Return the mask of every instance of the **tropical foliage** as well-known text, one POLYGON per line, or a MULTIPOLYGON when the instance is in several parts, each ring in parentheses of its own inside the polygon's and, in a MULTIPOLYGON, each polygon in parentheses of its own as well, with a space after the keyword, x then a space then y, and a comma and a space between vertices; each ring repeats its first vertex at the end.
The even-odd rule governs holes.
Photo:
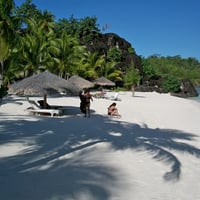
POLYGON ((100 32, 97 23, 96 17, 87 17, 77 20, 72 16, 68 19, 61 19, 56 22, 54 17, 49 11, 41 11, 33 4, 31 0, 26 0, 20 7, 14 7, 14 2, 11 0, 1 0, 1 9, 0 24, 1 28, 0 43, 0 52, 1 74, 5 75, 3 78, 5 82, 10 82, 16 79, 31 75, 40 71, 48 70, 57 74, 62 77, 67 78, 68 76, 76 74, 88 79, 92 80, 101 76, 104 76, 113 80, 114 81, 122 79, 121 74, 122 74, 116 67, 116 56, 112 58, 107 59, 106 55, 100 55, 97 53, 92 53, 86 50, 85 43, 90 43, 100 32), (18 19, 13 28, 14 16, 16 20, 18 19), (14 38, 17 42, 13 44, 14 38), (16 35, 11 37, 11 33, 16 35))
POLYGON ((12 40, 14 35, 14 19, 11 14, 12 9, 14 8, 14 4, 12 0, 4 0, 0 1, 0 61, 2 78, 4 78, 3 75, 4 75, 3 70, 4 72, 4 67, 5 63, 9 56, 9 51, 12 47, 12 43, 13 44, 11 41, 15 42, 12 40))
POLYGON ((130 87, 134 87, 138 85, 140 81, 141 77, 138 71, 134 66, 133 64, 132 67, 128 70, 127 71, 124 77, 124 80, 125 86, 130 87))
POLYGON ((143 58, 143 63, 144 75, 148 77, 150 77, 154 75, 158 75, 166 79, 169 79, 168 84, 169 82, 173 83, 175 78, 177 83, 181 80, 184 79, 188 79, 192 81, 196 86, 200 86, 200 63, 197 59, 193 58, 186 58, 184 59, 179 56, 170 57, 166 57, 158 56, 154 55, 147 58, 143 58))
POLYGON ((0 87, 0 102, 1 104, 1 100, 2 100, 4 96, 6 96, 8 92, 7 91, 7 87, 6 87, 2 85, 0 87))
POLYGON ((181 85, 180 81, 176 78, 171 77, 169 78, 164 80, 162 84, 163 91, 166 92, 178 92, 180 89, 180 85, 181 85))
MULTIPOLYGON (((54 15, 47 10, 43 11, 37 8, 32 2, 32 0, 26 0, 20 7, 15 7, 13 0, 0 0, 0 74, 4 81, 9 83, 15 80, 29 76, 40 71, 48 70, 55 73, 60 76, 65 78, 75 74, 90 80, 103 76, 115 82, 122 81, 126 87, 139 84, 141 79, 145 77, 150 78, 155 75, 162 76, 167 80, 164 85, 165 89, 176 88, 180 80, 184 78, 192 80, 195 85, 200 85, 200 62, 194 58, 183 59, 179 56, 169 57, 151 56, 147 58, 142 58, 143 66, 143 73, 139 73, 133 63, 133 67, 124 66, 125 70, 121 71, 117 66, 123 59, 121 50, 117 45, 111 48, 103 55, 96 52, 91 52, 86 48, 86 44, 92 45, 95 38, 101 33, 97 21, 97 17, 86 17, 82 19, 76 19, 72 16, 68 19, 64 18, 56 21, 54 15)), ((135 49, 131 47, 128 50, 129 53, 135 53, 135 49)))

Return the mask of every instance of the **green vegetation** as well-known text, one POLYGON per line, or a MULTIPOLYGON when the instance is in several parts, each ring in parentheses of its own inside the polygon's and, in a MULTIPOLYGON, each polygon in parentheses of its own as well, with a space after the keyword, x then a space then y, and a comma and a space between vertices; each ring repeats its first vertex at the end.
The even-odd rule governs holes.
MULTIPOLYGON (((74 75, 78 75, 89 80, 93 80, 99 77, 104 76, 115 82, 121 82, 127 88, 140 84, 142 79, 150 79, 154 76, 161 76, 165 80, 162 86, 165 91, 177 91, 181 79, 190 79, 196 86, 200 86, 200 62, 194 58, 183 59, 179 56, 167 57, 151 56, 147 58, 142 58, 143 72, 137 70, 134 62, 132 67, 124 66, 123 72, 117 66, 123 59, 121 50, 116 46, 111 48, 103 55, 97 52, 93 53, 86 49, 86 44, 93 44, 94 39, 101 33, 97 21, 97 17, 86 17, 82 19, 76 19, 72 16, 68 19, 64 18, 56 21, 54 15, 48 11, 44 11, 40 10, 33 4, 31 0, 27 0, 19 7, 15 7, 13 0, 0 0, 0 73, 5 83, 11 83, 12 81, 20 79, 41 71, 48 70, 64 78, 74 75)), ((131 47, 128 50, 129 53, 135 53, 135 49, 131 47)))
POLYGON ((122 80, 122 72, 117 69, 116 65, 120 60, 120 50, 115 48, 110 50, 109 55, 100 55, 97 53, 92 53, 87 50, 85 44, 91 43, 96 36, 100 33, 98 26, 96 17, 87 17, 77 20, 72 16, 68 19, 61 19, 55 22, 55 18, 49 11, 41 11, 33 4, 31 0, 27 0, 19 7, 14 7, 14 0, 2 0, 0 6, 0 25, 1 29, 0 38, 0 61, 1 69, 0 74, 2 74, 3 80, 5 82, 10 83, 15 80, 29 76, 40 71, 48 70, 64 78, 75 74, 85 78, 91 80, 101 76, 104 76, 114 81, 122 80))
POLYGON ((6 87, 2 85, 0 87, 0 103, 1 101, 2 100, 4 96, 6 96, 8 92, 7 91, 7 87, 6 87))
POLYGON ((115 47, 111 47, 108 52, 107 59, 110 61, 121 62, 122 58, 121 51, 119 48, 115 47))
MULTIPOLYGON (((191 80, 196 87, 200 86, 200 63, 197 59, 193 58, 190 58, 184 59, 179 56, 169 57, 151 56, 147 58, 143 58, 143 62, 144 76, 150 78, 151 76, 158 75, 162 77, 167 80, 168 86, 171 82, 173 86, 175 82, 178 82, 174 85, 178 85, 177 84, 180 80, 187 79, 191 80)), ((166 85, 166 84, 167 83, 163 84, 166 85)))
POLYGON ((138 85, 139 85, 139 84, 141 77, 139 74, 138 70, 134 67, 134 64, 131 69, 130 67, 129 71, 128 69, 124 76, 124 85, 129 88, 130 87, 134 87, 138 85))
POLYGON ((162 89, 163 87, 164 92, 178 92, 180 90, 180 86, 181 84, 179 80, 175 78, 169 78, 165 80, 164 80, 162 84, 162 89))

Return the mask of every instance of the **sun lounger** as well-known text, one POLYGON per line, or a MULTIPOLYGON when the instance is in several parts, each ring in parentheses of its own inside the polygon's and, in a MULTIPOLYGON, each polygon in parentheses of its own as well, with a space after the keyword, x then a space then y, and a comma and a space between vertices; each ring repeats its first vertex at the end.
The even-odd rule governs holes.
POLYGON ((119 93, 117 91, 114 95, 110 96, 106 96, 105 98, 113 101, 121 101, 121 99, 119 97, 119 93))
POLYGON ((28 113, 29 112, 33 114, 40 115, 50 115, 51 117, 58 116, 62 115, 63 113, 63 111, 59 109, 41 109, 39 105, 34 101, 32 100, 28 100, 28 101, 31 106, 32 107, 28 109, 28 113))
POLYGON ((92 96, 96 98, 105 98, 105 96, 106 92, 97 92, 92 95, 92 96))

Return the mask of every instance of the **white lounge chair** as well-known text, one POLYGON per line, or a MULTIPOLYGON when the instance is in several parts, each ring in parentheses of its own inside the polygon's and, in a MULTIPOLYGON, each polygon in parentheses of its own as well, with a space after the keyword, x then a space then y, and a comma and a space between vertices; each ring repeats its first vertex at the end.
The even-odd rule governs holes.
POLYGON ((107 96, 106 98, 110 100, 117 101, 121 101, 121 99, 119 97, 119 93, 117 91, 115 94, 111 96, 107 96))
POLYGON ((29 110, 27 111, 33 114, 40 115, 50 114, 51 117, 58 116, 62 115, 63 113, 63 111, 58 109, 42 109, 35 101, 31 100, 28 99, 28 101, 31 106, 31 108, 26 110, 29 110))
POLYGON ((91 95, 94 97, 97 98, 105 98, 106 96, 106 92, 105 92, 99 91, 101 92, 97 92, 91 95))

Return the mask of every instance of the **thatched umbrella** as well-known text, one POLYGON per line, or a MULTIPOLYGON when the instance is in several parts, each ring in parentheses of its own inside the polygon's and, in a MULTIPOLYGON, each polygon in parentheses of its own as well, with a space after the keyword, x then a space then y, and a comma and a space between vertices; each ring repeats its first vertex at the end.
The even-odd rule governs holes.
POLYGON ((11 85, 8 92, 14 94, 27 95, 37 96, 52 95, 64 93, 69 96, 74 96, 78 95, 79 91, 79 88, 72 84, 68 81, 48 71, 47 71, 31 76, 11 85))
POLYGON ((91 82, 79 76, 75 75, 74 75, 68 79, 69 82, 81 89, 86 88, 90 88, 94 87, 94 83, 91 82))
POLYGON ((93 81, 95 85, 104 86, 115 86, 115 83, 104 77, 99 77, 101 78, 97 78, 97 79, 93 81))

